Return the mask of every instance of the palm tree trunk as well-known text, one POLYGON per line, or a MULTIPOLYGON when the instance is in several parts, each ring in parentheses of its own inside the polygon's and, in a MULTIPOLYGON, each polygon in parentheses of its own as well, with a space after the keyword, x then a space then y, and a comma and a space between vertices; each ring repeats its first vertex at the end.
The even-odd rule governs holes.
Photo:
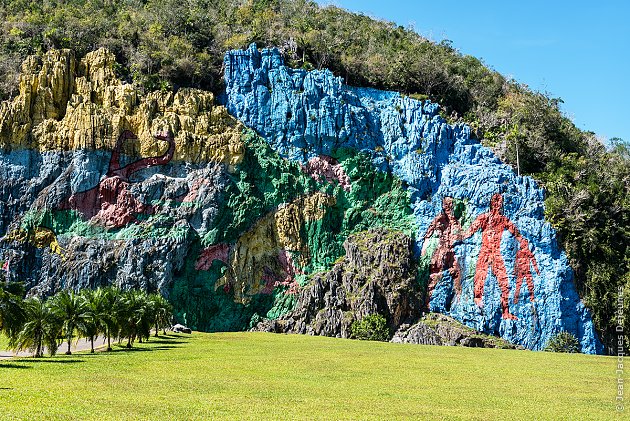
POLYGON ((131 348, 132 347, 131 342, 131 336, 129 336, 128 342, 126 346, 127 348, 131 348))
POLYGON ((42 349, 41 351, 42 344, 39 333, 38 335, 35 336, 36 348, 35 354, 34 357, 38 358, 42 356, 42 349))
POLYGON ((155 330, 155 337, 159 337, 158 332, 159 334, 159 327, 157 322, 156 321, 155 330))
POLYGON ((107 351, 111 351, 112 350, 110 342, 110 335, 109 328, 107 328, 107 351))
POLYGON ((91 353, 92 353, 96 352, 94 350, 94 336, 92 336, 90 337, 91 343, 91 353))
POLYGON ((71 355, 71 337, 70 335, 67 339, 67 350, 65 354, 67 355, 71 355))

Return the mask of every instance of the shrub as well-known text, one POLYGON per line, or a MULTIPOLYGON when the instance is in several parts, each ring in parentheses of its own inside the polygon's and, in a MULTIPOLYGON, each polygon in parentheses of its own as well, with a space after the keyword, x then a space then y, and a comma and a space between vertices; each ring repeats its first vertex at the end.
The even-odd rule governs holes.
POLYGON ((554 352, 571 353, 580 353, 580 348, 579 343, 576 337, 572 334, 566 331, 562 331, 557 334, 550 339, 544 351, 554 352))
POLYGON ((254 328, 262 321, 263 321, 263 317, 261 317, 258 313, 254 313, 251 318, 249 324, 249 329, 253 329, 254 328))
POLYGON ((362 340, 383 341, 388 341, 390 336, 390 332, 385 318, 381 315, 377 314, 373 314, 365 317, 359 321, 355 321, 351 326, 351 338, 362 340))

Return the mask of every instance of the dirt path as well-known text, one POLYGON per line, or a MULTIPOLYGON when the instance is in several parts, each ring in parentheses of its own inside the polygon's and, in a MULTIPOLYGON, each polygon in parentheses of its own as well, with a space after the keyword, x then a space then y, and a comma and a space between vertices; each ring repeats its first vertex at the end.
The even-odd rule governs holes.
MULTIPOLYGON (((86 351, 91 349, 91 345, 89 340, 84 339, 80 339, 77 341, 73 341, 71 345, 71 352, 86 351)), ((16 353, 12 352, 13 351, 0 350, 0 360, 5 359, 9 359, 15 357, 28 357, 33 355, 33 352, 24 351, 16 353)), ((99 337, 95 339, 94 344, 95 351, 100 351, 106 348, 106 337, 99 337)), ((67 349, 67 342, 62 343, 57 352, 59 354, 63 354, 67 349)))

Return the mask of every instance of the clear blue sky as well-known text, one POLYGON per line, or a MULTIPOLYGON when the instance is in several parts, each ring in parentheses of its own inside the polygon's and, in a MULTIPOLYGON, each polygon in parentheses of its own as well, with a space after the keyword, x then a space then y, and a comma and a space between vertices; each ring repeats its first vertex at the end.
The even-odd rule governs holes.
POLYGON ((535 89, 563 99, 563 112, 580 128, 592 131, 604 138, 620 137, 630 142, 630 1, 615 0, 589 1, 580 0, 570 1, 485 1, 419 0, 415 1, 377 0, 317 0, 322 5, 331 4, 373 17, 391 21, 403 26, 412 26, 419 34, 438 42, 444 39, 453 40, 453 46, 463 53, 478 57, 495 70, 535 89))

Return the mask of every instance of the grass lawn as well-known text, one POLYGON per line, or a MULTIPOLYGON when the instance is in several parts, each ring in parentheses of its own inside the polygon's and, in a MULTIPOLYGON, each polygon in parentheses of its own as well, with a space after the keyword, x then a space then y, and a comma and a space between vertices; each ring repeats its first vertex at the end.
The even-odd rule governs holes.
POLYGON ((120 347, 109 353, 64 355, 39 359, 25 358, 0 361, 0 419, 210 419, 214 418, 241 419, 394 419, 398 418, 497 419, 610 419, 615 416, 616 358, 507 350, 437 347, 356 341, 319 337, 257 333, 231 333, 211 334, 195 333, 153 340, 129 352, 120 347))

